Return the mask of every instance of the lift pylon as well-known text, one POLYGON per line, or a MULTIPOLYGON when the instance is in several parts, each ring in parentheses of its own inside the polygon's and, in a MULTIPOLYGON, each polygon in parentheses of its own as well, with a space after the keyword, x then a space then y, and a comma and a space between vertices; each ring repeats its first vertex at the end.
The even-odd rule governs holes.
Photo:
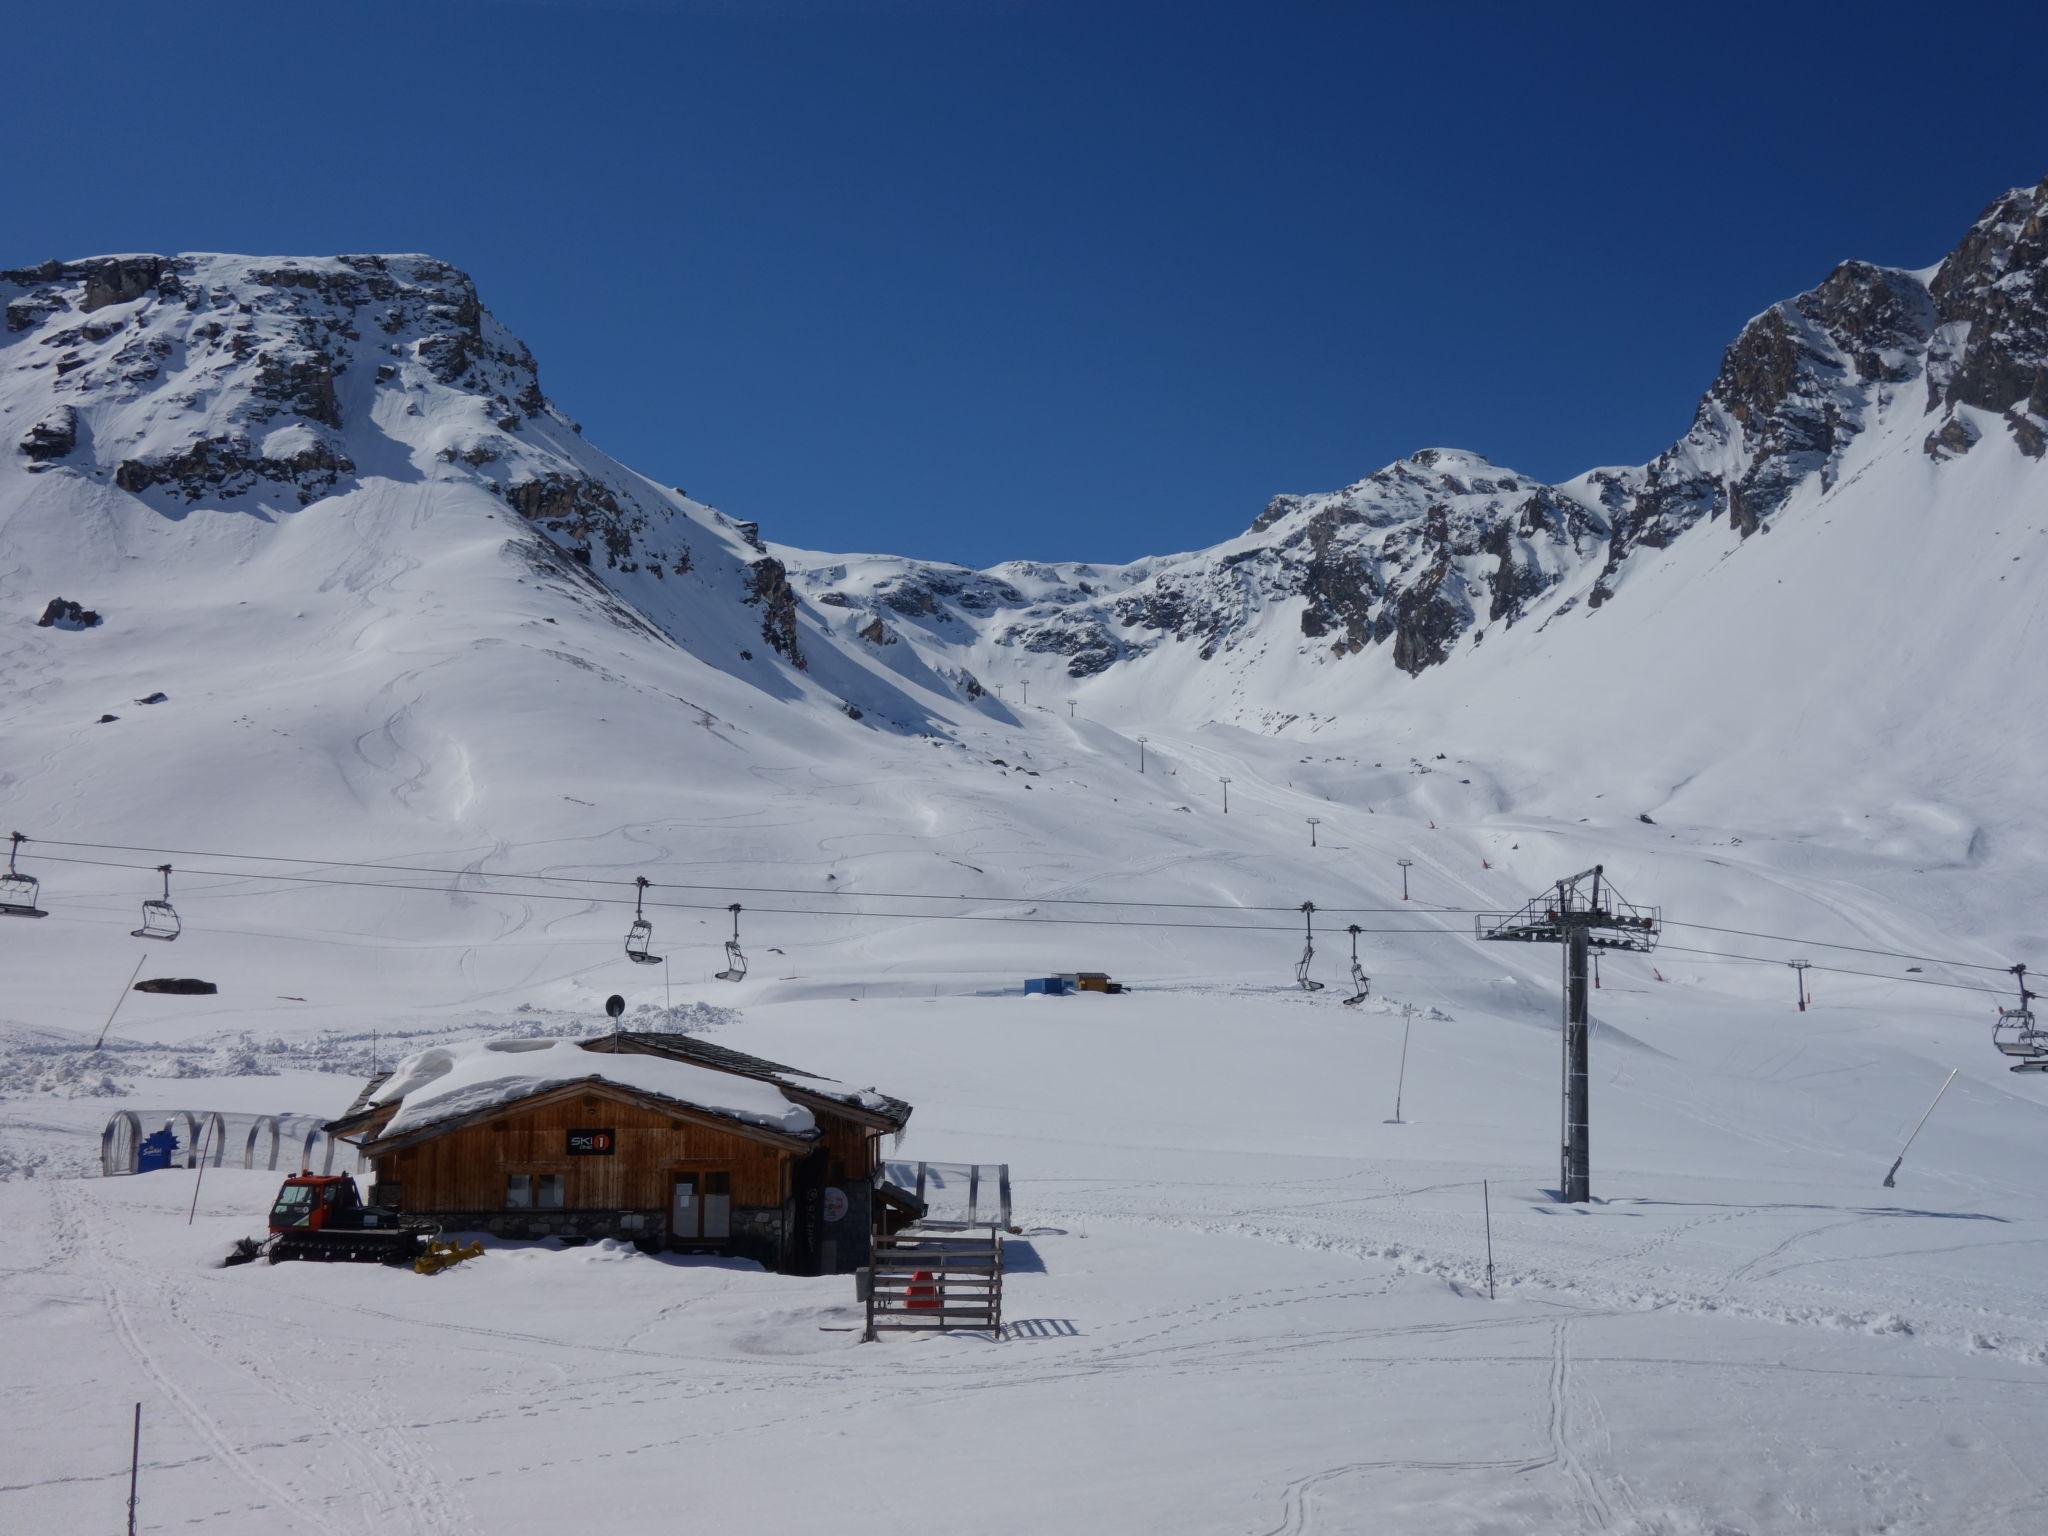
POLYGON ((1554 886, 1513 913, 1479 914, 1475 919, 1476 937, 1491 941, 1561 944, 1564 951, 1563 1096, 1560 1197, 1571 1204, 1590 1200, 1590 1157, 1588 957, 1594 949, 1618 949, 1647 953, 1654 950, 1661 933, 1661 910, 1625 903, 1604 880, 1604 867, 1597 865, 1554 886))

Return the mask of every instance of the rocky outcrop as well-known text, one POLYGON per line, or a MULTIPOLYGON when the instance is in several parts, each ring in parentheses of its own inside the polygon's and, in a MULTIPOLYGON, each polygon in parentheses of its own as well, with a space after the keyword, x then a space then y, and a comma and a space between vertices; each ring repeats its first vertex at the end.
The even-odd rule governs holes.
POLYGON ((332 428, 340 428, 341 416, 334 389, 335 367, 332 359, 322 352, 308 347, 258 354, 260 367, 255 388, 257 396, 306 418, 332 428))
POLYGON ((1950 409, 1963 404, 1999 414, 2015 406, 2036 416, 2048 417, 2048 178, 2032 188, 2015 189, 1989 206, 1933 279, 1929 289, 1944 333, 1935 359, 1928 369, 1929 407, 1950 409))
POLYGON ((20 440, 19 451, 35 463, 43 463, 65 458, 73 452, 77 444, 78 420, 76 411, 67 404, 54 408, 29 427, 20 440))
POLYGON ((1951 415, 1935 430, 1929 433, 1923 444, 1923 450, 1928 457, 1938 462, 1959 457, 1968 452, 1979 440, 1980 434, 1976 426, 1965 416, 1951 415))
POLYGON ((883 620, 879 614, 872 614, 867 623, 858 628, 856 633, 859 638, 877 647, 898 644, 898 636, 883 620))
POLYGON ((113 479, 119 489, 138 494, 163 486, 189 503, 205 499, 228 500, 265 484, 290 487, 304 506, 328 493, 342 476, 354 474, 354 463, 324 439, 310 438, 283 456, 269 456, 253 447, 244 435, 205 437, 174 453, 120 461, 113 479))
POLYGON ((83 294, 79 307, 82 312, 90 313, 104 307, 132 301, 155 289, 163 273, 164 264, 161 258, 149 256, 105 260, 95 264, 85 272, 83 294))
POLYGON ((765 557, 749 565, 746 604, 761 607, 761 633, 764 640, 797 669, 804 670, 808 664, 799 644, 797 625, 798 599, 788 580, 785 566, 774 557, 765 557))
POLYGON ((69 630, 82 630, 98 626, 103 622, 100 614, 75 601, 58 597, 50 600, 37 622, 39 627, 52 627, 69 630))

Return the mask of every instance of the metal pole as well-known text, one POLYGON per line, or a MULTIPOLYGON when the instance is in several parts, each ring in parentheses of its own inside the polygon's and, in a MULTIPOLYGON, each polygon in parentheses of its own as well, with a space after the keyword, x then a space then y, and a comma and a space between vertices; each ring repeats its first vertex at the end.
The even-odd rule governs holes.
POLYGON ((1413 861, 1406 858, 1396 860, 1402 871, 1402 898, 1405 902, 1409 899, 1408 871, 1413 861))
POLYGON ((1567 950, 1568 973, 1566 986, 1564 1136, 1561 1191, 1566 1203, 1585 1203, 1590 1200, 1590 1159, 1588 1030, 1588 982, 1589 932, 1577 923, 1571 928, 1567 950))
POLYGON ((1487 1181, 1483 1180, 1482 1185, 1486 1240, 1486 1275, 1490 1300, 1495 1299, 1495 1271, 1491 1238, 1490 1215, 1490 1189, 1487 1181))
POLYGON ((139 1438, 142 1404, 138 1401, 135 1405, 131 1449, 131 1484, 128 1502, 128 1515, 127 1530, 128 1536, 136 1536, 136 1525, 139 1471, 139 1438))
POLYGON ((218 1122, 214 1118, 209 1118, 206 1129, 202 1136, 199 1152, 197 1175, 190 1209, 188 1211, 188 1226, 192 1225, 196 1214, 196 1208, 207 1159, 207 1145, 218 1122))
POLYGON ((95 1043, 95 1052, 102 1047, 119 1008, 125 1000, 146 958, 146 952, 138 958, 135 967, 124 986, 95 1043))
POLYGON ((1228 814, 1228 787, 1231 782, 1230 778, 1226 776, 1221 778, 1223 801, 1223 814, 1228 814))
POLYGON ((1400 1063, 1397 1079, 1397 1095, 1394 1122, 1398 1124, 1405 1123, 1402 1118, 1402 1103, 1405 1080, 1405 1061, 1408 1050, 1409 1037, 1414 1011, 1413 1004, 1403 1004, 1404 1029, 1400 1063))
POLYGON ((1140 747, 1140 769, 1142 775, 1145 771, 1145 749, 1148 739, 1146 736, 1139 736, 1137 740, 1140 747))
POLYGON ((1886 1176, 1884 1186, 1888 1188, 1895 1187, 1895 1177, 1910 1147, 1959 1070, 1952 1068, 1949 1075, 1909 1136, 1886 1176))

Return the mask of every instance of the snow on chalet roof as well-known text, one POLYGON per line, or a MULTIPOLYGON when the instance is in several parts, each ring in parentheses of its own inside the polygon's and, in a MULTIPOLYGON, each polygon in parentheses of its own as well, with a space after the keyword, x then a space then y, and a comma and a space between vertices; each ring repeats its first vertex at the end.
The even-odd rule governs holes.
POLYGON ((510 1103, 574 1082, 595 1079, 796 1137, 816 1133, 812 1111, 786 1099, 776 1085, 658 1056, 596 1054, 574 1041, 546 1039, 478 1040, 425 1049, 406 1058, 368 1098, 373 1106, 400 1105, 381 1135, 391 1136, 510 1103))

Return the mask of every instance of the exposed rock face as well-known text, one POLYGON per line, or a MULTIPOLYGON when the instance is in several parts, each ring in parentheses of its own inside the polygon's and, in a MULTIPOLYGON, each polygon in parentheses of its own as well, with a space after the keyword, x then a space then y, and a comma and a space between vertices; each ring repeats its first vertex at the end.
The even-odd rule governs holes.
POLYGON ((96 611, 88 609, 76 601, 58 597, 50 600, 37 622, 39 627, 53 627, 70 630, 83 630, 102 624, 102 616, 96 611))
POLYGON ((795 667, 802 671, 808 664, 799 644, 797 628, 798 599, 787 578, 786 569, 781 561, 771 557, 764 557, 750 565, 746 603, 761 606, 761 632, 764 640, 795 667))
POLYGON ((920 567, 885 581, 878 590, 879 601, 900 616, 945 619, 952 607, 977 616, 991 613, 1001 607, 1022 605, 1024 596, 1008 582, 984 573, 960 567, 933 565, 920 567))
POLYGON ((135 494, 165 486, 189 503, 208 498, 230 499, 265 483, 293 487, 301 505, 307 505, 329 491, 341 477, 353 473, 354 464, 327 442, 317 438, 300 443, 284 456, 272 456, 252 447, 247 437, 232 435, 200 439, 181 451, 152 458, 122 460, 115 469, 114 482, 118 488, 135 494))
POLYGON ((19 443, 19 451, 35 462, 49 462, 67 457, 77 445, 78 419, 76 411, 68 405, 56 407, 27 429, 19 443))
POLYGON ((2015 406, 2037 417, 2048 418, 2048 178, 2036 186, 2012 191, 1989 206, 1929 286, 1941 322, 1940 342, 1928 367, 1929 406, 1952 410, 1958 404, 2001 413, 2015 406))
POLYGON ((156 287, 162 274, 163 264, 160 258, 146 256, 111 260, 97 264, 85 274, 84 291, 79 307, 85 313, 139 298, 156 287))
POLYGON ((879 614, 873 614, 865 625, 861 626, 856 632, 859 638, 877 647, 898 644, 898 636, 882 619, 879 614))
POLYGON ((1728 350, 1685 438, 1647 465, 1639 489, 1621 493, 1605 571, 1589 602, 1596 608, 1610 595, 1609 581, 1637 548, 1661 548, 1701 520, 1725 514, 1743 537, 1759 530, 1803 480, 1818 474, 1824 486, 1832 484, 1845 446, 1873 421, 1877 409, 1917 372, 1935 323, 1935 303, 1912 273, 1846 261, 1817 288, 1771 308, 1748 324, 1728 350))
POLYGON ((1951 415, 1942 425, 1928 435, 1923 445, 1923 451, 1937 462, 1958 457, 1968 452, 1979 439, 1979 431, 1966 417, 1951 415))

